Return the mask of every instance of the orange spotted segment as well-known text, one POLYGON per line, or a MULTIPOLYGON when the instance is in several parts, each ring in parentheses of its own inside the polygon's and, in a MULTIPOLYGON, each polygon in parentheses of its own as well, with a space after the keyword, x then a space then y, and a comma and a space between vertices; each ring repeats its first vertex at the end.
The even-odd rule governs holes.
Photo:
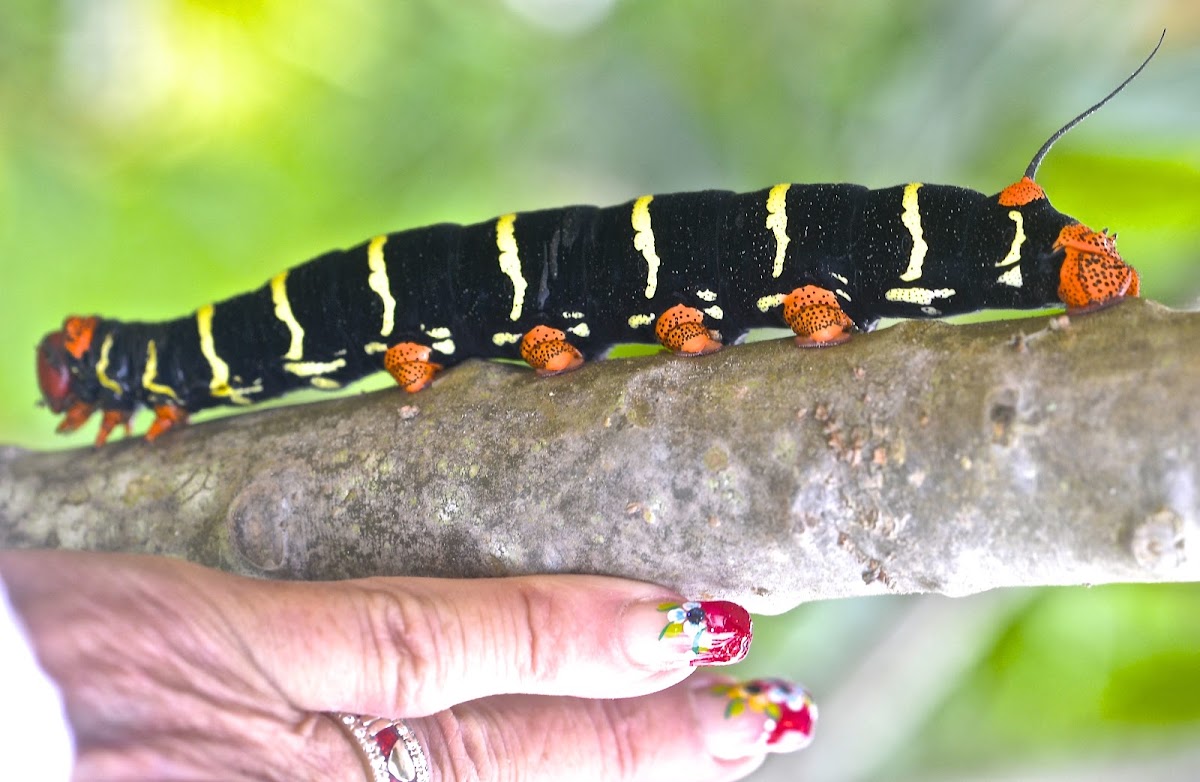
POLYGON ((784 319, 797 335, 796 344, 805 347, 815 347, 839 344, 849 339, 849 332, 854 322, 845 314, 833 292, 815 285, 808 285, 794 290, 783 299, 784 319))
POLYGON ((576 369, 584 363, 583 355, 566 340, 566 336, 563 331, 543 325, 538 325, 526 332, 521 341, 520 350, 522 358, 542 376, 556 374, 576 369))
POLYGON ((1058 297, 1070 310, 1094 309, 1116 301, 1125 296, 1137 296, 1140 287, 1137 271, 1123 262, 1117 251, 1114 238, 1105 231, 1096 232, 1084 225, 1076 223, 1063 228, 1053 246, 1066 252, 1059 274, 1058 297))
POLYGON ((98 317, 87 317, 71 316, 64 321, 63 330, 64 339, 63 346, 74 358, 81 359, 91 346, 93 336, 98 324, 98 317))
POLYGON ((1010 207, 1016 207, 1023 206, 1033 201, 1046 198, 1044 190, 1031 178, 1027 176, 1003 189, 999 195, 998 202, 1001 206, 1010 207))
POLYGON ((660 315, 655 323, 655 333, 661 344, 676 353, 686 355, 701 355, 714 352, 720 349, 722 345, 703 324, 704 314, 698 309, 681 304, 677 304, 660 315))
POLYGON ((1131 276, 1131 280, 1124 295, 1128 297, 1138 297, 1140 294, 1140 280, 1139 275, 1133 267, 1128 267, 1131 276))
POLYGON ((406 392, 414 393, 428 386, 437 372, 442 369, 442 365, 429 361, 431 347, 411 342, 402 342, 390 347, 384 355, 384 368, 406 392))

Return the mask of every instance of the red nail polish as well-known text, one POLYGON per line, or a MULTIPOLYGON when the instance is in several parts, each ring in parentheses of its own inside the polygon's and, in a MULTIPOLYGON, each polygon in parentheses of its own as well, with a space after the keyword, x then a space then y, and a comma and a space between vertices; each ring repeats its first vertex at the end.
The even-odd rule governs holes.
POLYGON ((737 604, 726 601, 698 601, 700 602, 661 603, 657 609, 666 614, 667 623, 659 635, 660 639, 677 637, 689 643, 693 654, 692 665, 726 664, 738 661, 746 656, 752 637, 752 621, 748 612, 737 604))
POLYGON ((725 719, 741 718, 747 719, 755 715, 762 720, 761 740, 770 751, 783 752, 796 750, 808 745, 812 740, 817 718, 816 706, 807 690, 801 686, 783 679, 769 678, 712 687, 712 693, 729 699, 725 708, 725 719))

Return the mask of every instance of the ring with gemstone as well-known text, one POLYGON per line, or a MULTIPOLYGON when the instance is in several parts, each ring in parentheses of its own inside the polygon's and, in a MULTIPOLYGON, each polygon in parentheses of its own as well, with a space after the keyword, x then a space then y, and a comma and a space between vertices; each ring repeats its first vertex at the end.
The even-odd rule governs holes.
POLYGON ((428 760, 423 749, 411 730, 401 721, 362 715, 336 713, 332 715, 354 740, 362 752, 372 782, 430 782, 430 771, 428 760))

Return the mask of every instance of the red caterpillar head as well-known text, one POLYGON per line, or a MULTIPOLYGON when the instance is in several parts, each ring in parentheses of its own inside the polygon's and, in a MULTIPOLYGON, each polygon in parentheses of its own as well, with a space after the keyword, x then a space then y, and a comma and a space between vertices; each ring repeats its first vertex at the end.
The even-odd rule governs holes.
POLYGON ((53 413, 61 413, 78 400, 74 387, 71 369, 71 361, 82 359, 90 347, 97 324, 97 318, 72 316, 65 319, 62 330, 49 333, 42 339, 37 349, 37 375, 44 402, 53 413))
POLYGON ((1097 233, 1084 225, 1076 223, 1062 229, 1054 245, 1055 250, 1065 250, 1065 256, 1060 270, 1058 296, 1071 310, 1084 310, 1095 309, 1115 302, 1126 296, 1137 296, 1139 292, 1139 278, 1135 269, 1124 262, 1116 250, 1116 234, 1109 235, 1105 229, 1097 233))

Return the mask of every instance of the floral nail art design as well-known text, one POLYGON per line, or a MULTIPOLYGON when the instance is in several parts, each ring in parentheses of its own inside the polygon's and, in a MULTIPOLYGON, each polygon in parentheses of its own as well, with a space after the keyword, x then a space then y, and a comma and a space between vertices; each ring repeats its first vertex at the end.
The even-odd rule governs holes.
POLYGON ((688 644, 695 657, 692 665, 722 663, 739 660, 746 655, 752 636, 752 623, 749 613, 739 605, 725 601, 699 601, 701 602, 661 603, 657 609, 666 614, 667 623, 659 634, 659 640, 678 638, 688 644))
POLYGON ((663 603, 658 606, 658 610, 666 613, 667 623, 659 635, 660 639, 679 636, 684 636, 692 640, 692 649, 693 653, 707 652, 709 648, 701 646, 703 635, 707 628, 706 616, 703 608, 699 602, 685 602, 683 603, 663 603))
POLYGON ((729 701, 725 710, 726 719, 736 718, 749 712, 762 715, 765 719, 763 730, 767 746, 783 745, 776 748, 791 750, 802 748, 812 741, 818 711, 808 691, 801 686, 782 679, 770 678, 753 680, 740 683, 715 685, 710 691, 717 695, 724 695, 729 701))

